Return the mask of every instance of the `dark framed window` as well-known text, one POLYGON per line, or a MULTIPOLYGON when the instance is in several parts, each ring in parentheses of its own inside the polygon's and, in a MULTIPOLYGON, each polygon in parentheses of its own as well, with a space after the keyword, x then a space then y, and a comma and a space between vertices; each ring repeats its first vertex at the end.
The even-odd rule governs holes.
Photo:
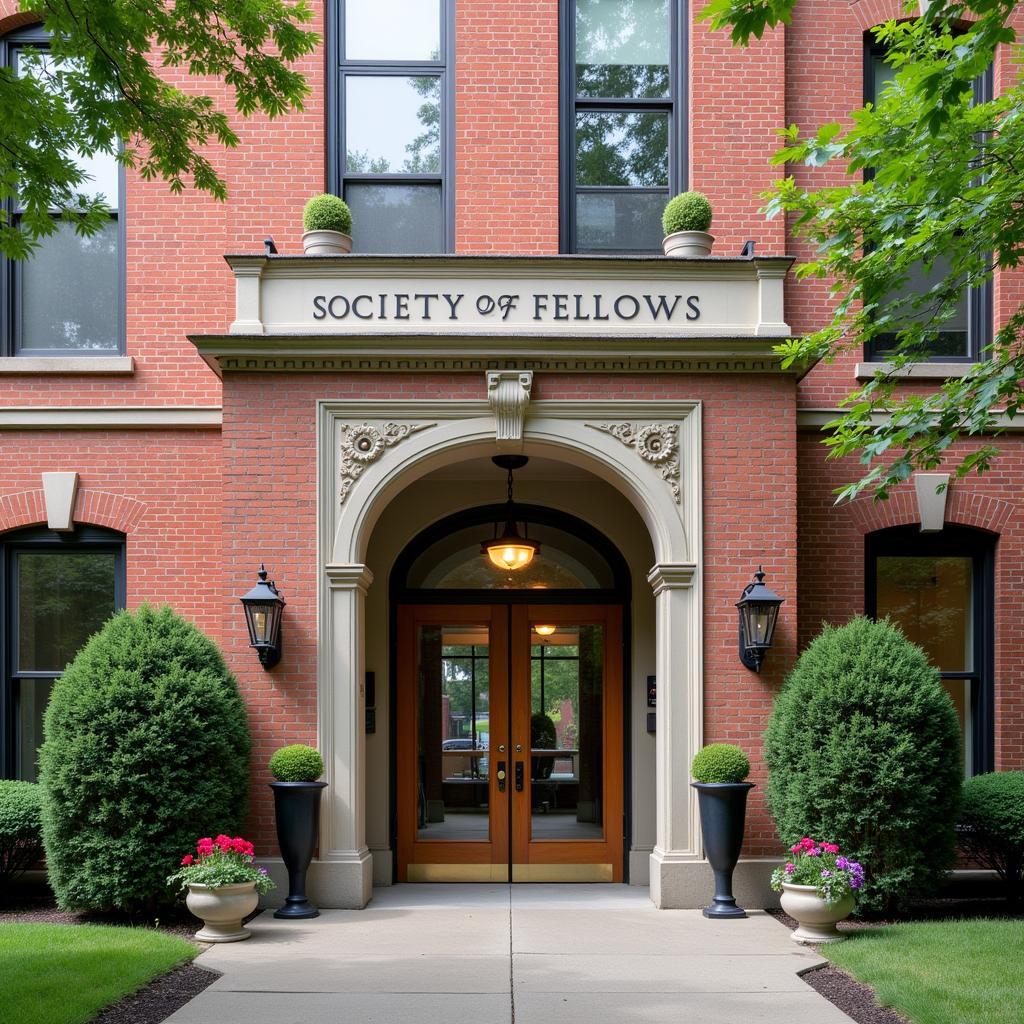
MULTIPOLYGON (((956 313, 928 343, 927 352, 920 357, 929 361, 974 363, 983 358, 985 348, 992 342, 993 320, 992 285, 990 281, 979 287, 970 289, 962 296, 956 313)), ((884 302, 905 297, 908 303, 907 320, 912 321, 915 315, 922 315, 909 306, 910 300, 924 293, 947 274, 948 262, 939 256, 927 271, 923 266, 914 268, 904 285, 883 296, 884 302)), ((886 83, 893 78, 894 72, 887 60, 885 50, 868 35, 865 46, 864 85, 865 102, 876 103, 886 83)), ((892 357, 897 344, 896 331, 877 334, 864 353, 869 360, 882 361, 892 357)), ((974 103, 988 102, 992 97, 992 74, 990 69, 974 81, 974 103)))
POLYGON ((44 528, 32 528, 0 536, 0 589, 2 593, 0 624, 0 709, 0 767, 2 776, 36 781, 37 750, 42 741, 43 714, 54 682, 82 645, 117 610, 125 607, 125 548, 123 535, 99 528, 80 527, 71 534, 56 533, 44 528))
POLYGON ((941 672, 943 684, 952 699, 962 729, 965 776, 994 770, 994 535, 964 527, 948 526, 939 533, 922 534, 916 525, 879 531, 866 537, 866 613, 875 618, 890 617, 941 672))
POLYGON ((563 252, 599 254, 661 253, 661 217, 666 201, 685 187, 685 68, 686 0, 562 0, 560 98, 561 248, 563 252))
MULTIPOLYGON (((32 257, 18 261, 0 259, 0 355, 29 356, 100 356, 124 353, 125 347, 123 168, 111 154, 98 153, 91 157, 80 157, 80 164, 90 178, 82 190, 89 194, 101 193, 110 205, 110 221, 100 232, 88 237, 79 236, 70 222, 58 222, 56 232, 41 239, 32 257)), ((49 35, 37 25, 0 37, 0 65, 18 74, 27 67, 30 52, 37 52, 46 63, 49 35)), ((7 215, 16 222, 20 214, 17 201, 5 203, 7 215)))
POLYGON ((454 130, 454 0, 338 0, 330 9, 334 22, 329 31, 329 91, 332 107, 329 117, 328 178, 332 191, 344 197, 353 212, 353 251, 367 253, 441 253, 454 248, 454 130))

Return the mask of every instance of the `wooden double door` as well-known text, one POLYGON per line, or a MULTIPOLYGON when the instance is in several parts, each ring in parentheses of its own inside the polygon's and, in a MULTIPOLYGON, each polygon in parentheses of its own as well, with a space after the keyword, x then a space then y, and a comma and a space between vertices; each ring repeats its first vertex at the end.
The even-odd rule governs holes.
POLYGON ((399 881, 621 881, 623 876, 623 659, 620 606, 495 604, 462 606, 412 605, 399 607, 397 665, 397 853, 399 881))

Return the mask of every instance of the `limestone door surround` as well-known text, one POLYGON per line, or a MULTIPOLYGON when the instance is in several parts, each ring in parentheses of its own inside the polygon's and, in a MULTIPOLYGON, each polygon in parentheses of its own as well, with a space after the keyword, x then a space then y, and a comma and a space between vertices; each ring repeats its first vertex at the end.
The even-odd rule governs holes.
POLYGON ((365 835, 364 638, 365 594, 374 581, 365 561, 368 543, 379 514, 412 482, 447 465, 495 453, 511 441, 526 452, 585 469, 617 488, 631 502, 649 531, 656 560, 652 567, 633 567, 638 577, 645 572, 655 595, 657 624, 658 723, 656 735, 657 839, 651 859, 651 897, 658 906, 684 906, 701 853, 696 802, 689 784, 688 766, 702 736, 701 405, 696 401, 533 401, 529 399, 529 373, 519 377, 522 394, 494 403, 495 382, 482 375, 480 401, 321 401, 318 410, 319 605, 318 740, 326 762, 327 789, 321 824, 320 855, 310 875, 319 902, 330 907, 363 907, 371 896, 372 868, 365 835), (515 407, 515 428, 509 431, 508 403, 515 407))

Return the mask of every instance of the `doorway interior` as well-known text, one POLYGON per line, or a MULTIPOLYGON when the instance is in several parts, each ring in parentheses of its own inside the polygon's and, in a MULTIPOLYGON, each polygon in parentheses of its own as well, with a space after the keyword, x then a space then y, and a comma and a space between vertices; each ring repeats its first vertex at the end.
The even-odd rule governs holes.
POLYGON ((480 554, 480 533, 504 513, 504 506, 486 506, 450 516, 419 534, 397 560, 392 574, 393 622, 392 725, 395 876, 396 881, 623 881, 628 828, 627 783, 628 709, 625 673, 629 573, 619 553, 594 528, 567 514, 535 506, 516 506, 541 548, 527 571, 495 571, 480 554))

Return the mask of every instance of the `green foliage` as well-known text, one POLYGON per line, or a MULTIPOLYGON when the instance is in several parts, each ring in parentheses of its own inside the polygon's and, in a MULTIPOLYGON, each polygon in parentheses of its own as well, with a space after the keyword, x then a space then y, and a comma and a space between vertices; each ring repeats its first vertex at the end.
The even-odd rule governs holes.
POLYGON ((165 881, 168 869, 199 835, 238 830, 244 820, 248 787, 249 736, 244 704, 217 648, 208 638, 166 606, 157 610, 144 605, 136 612, 119 612, 85 645, 55 685, 45 717, 45 741, 40 753, 40 779, 43 789, 43 833, 50 882, 62 908, 98 911, 147 909, 169 899, 165 881))
POLYGON ((1004 882, 1010 902, 1018 902, 1022 895, 1022 874, 1024 870, 1024 771, 1008 771, 980 775, 966 780, 963 786, 963 804, 961 814, 961 842, 974 860, 997 873, 1004 882))
POLYGON ((780 834, 787 846, 806 836, 826 836, 867 869, 867 886, 860 898, 861 907, 871 911, 894 909, 908 899, 933 892, 954 860, 954 823, 959 805, 962 765, 958 719, 938 673, 893 624, 858 618, 839 628, 828 626, 804 651, 777 697, 765 736, 765 756, 769 771, 767 799, 780 834))
POLYGON ((662 220, 663 229, 666 235, 682 231, 693 231, 708 232, 712 219, 712 207, 706 196, 699 192, 689 191, 678 195, 669 200, 664 209, 662 220))
POLYGON ((325 193, 312 197, 305 205, 303 215, 304 231, 327 230, 348 234, 351 230, 352 224, 351 212, 345 201, 334 195, 325 193))
POLYGON ((308 0, 198 0, 170 4, 157 0, 134 0, 130 3, 98 3, 93 0, 22 0, 21 11, 37 16, 51 36, 52 63, 28 55, 17 77, 0 71, 0 95, 4 144, 0 149, 0 200, 12 200, 17 190, 24 211, 16 221, 0 209, 0 253, 14 259, 28 256, 39 239, 57 229, 50 210, 59 209, 81 234, 94 234, 109 222, 107 204, 93 194, 74 154, 109 153, 148 180, 164 178, 173 192, 182 192, 187 182, 221 200, 227 196, 225 182, 204 150, 214 142, 231 148, 239 142, 226 111, 198 84, 201 78, 223 80, 242 116, 261 113, 273 118, 301 108, 310 89, 292 64, 318 47, 320 36, 301 27, 314 18, 308 0), (191 75, 187 92, 164 79, 191 75))
MULTIPOLYGON (((829 424, 826 441, 832 457, 859 459, 861 477, 838 491, 842 500, 867 490, 882 498, 915 470, 947 465, 959 476, 988 470, 999 450, 978 436, 996 431, 998 410, 1013 418, 1019 413, 1024 375, 1024 307, 1017 307, 999 331, 986 359, 929 395, 900 392, 898 370, 926 353, 962 304, 966 291, 990 281, 994 268, 1018 268, 1024 258, 1024 166, 1018 157, 1024 146, 1024 87, 1011 60, 997 98, 972 105, 973 81, 990 67, 998 46, 1016 40, 1008 20, 1018 5, 1012 0, 931 0, 924 17, 889 22, 874 31, 897 75, 875 104, 853 111, 845 124, 831 123, 806 131, 796 124, 783 131, 784 147, 774 159, 780 164, 802 165, 811 172, 780 180, 766 197, 768 217, 786 216, 797 235, 806 238, 815 256, 795 269, 798 277, 829 280, 834 307, 832 320, 817 331, 777 346, 786 366, 829 360, 878 339, 893 352, 886 367, 845 400, 843 414, 829 424), (909 300, 899 289, 923 270, 932 274, 928 287, 909 300), (846 180, 834 185, 837 173, 846 173, 846 180)), ((717 28, 731 27, 733 40, 744 45, 775 25, 788 23, 798 0, 713 0, 702 14, 717 28)))
POLYGON ((42 856, 41 812, 41 792, 39 786, 29 782, 9 780, 0 780, 0 897, 4 894, 12 881, 42 856))
POLYGON ((271 756, 268 767, 275 780, 290 782, 317 781, 325 770, 322 756, 315 748, 301 744, 292 744, 280 748, 271 756))
POLYGON ((750 765, 748 757, 738 746, 725 743, 714 743, 706 746, 699 750, 692 760, 691 775, 695 781, 703 783, 736 783, 744 781, 750 773, 750 765))

